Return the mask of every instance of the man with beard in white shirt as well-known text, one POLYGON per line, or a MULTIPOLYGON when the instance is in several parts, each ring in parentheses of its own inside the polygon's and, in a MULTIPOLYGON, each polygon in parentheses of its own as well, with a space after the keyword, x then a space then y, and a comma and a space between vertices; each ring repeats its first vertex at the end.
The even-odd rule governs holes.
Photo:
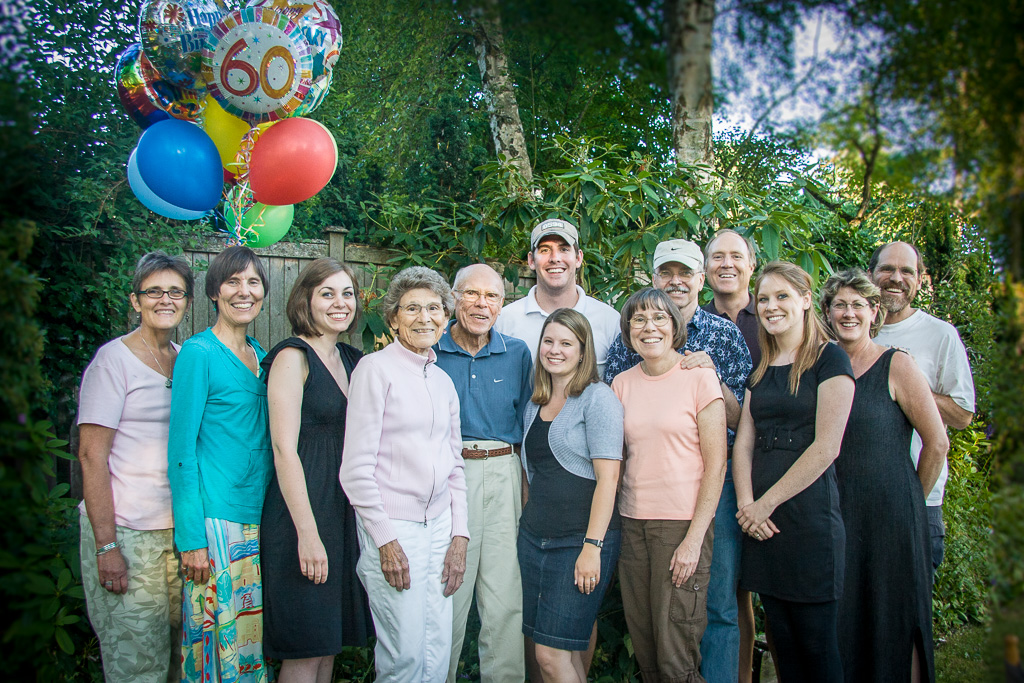
MULTIPOLYGON (((967 352, 954 326, 912 306, 924 273, 924 265, 918 250, 910 244, 897 241, 878 247, 870 258, 869 269, 872 280, 881 289, 882 303, 886 311, 885 323, 875 340, 879 344, 903 348, 909 352, 925 375, 944 423, 956 429, 964 429, 971 423, 975 406, 975 391, 967 352)), ((943 557, 945 529, 942 514, 942 503, 945 484, 948 478, 948 463, 944 463, 941 475, 926 500, 927 512, 930 530, 933 572, 932 581, 943 557)), ((916 466, 922 445, 920 437, 915 430, 911 446, 911 455, 916 466)))

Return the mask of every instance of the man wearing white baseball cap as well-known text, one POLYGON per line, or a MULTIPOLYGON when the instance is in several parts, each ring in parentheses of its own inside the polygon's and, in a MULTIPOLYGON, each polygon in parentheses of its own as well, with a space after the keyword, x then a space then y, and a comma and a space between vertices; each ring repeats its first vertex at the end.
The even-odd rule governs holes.
POLYGON ((526 342, 535 361, 543 323, 549 314, 560 308, 572 308, 583 314, 588 320, 592 328, 599 371, 603 372, 606 354, 619 329, 619 314, 614 308, 587 295, 576 282, 576 274, 583 262, 583 253, 579 245, 579 236, 575 225, 563 219, 553 218, 538 223, 531 232, 531 250, 528 256, 528 266, 536 273, 537 283, 524 298, 503 307, 494 329, 501 333, 521 339, 526 342))

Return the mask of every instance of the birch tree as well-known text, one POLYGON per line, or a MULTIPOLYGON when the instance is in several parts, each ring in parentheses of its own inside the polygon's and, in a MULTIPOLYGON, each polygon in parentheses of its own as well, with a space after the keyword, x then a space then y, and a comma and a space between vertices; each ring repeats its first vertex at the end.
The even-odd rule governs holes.
POLYGON ((472 8, 470 14, 473 20, 475 50, 490 118, 490 126, 496 152, 499 156, 504 155, 520 172, 527 184, 532 182, 532 169, 528 153, 513 82, 510 75, 499 8, 497 0, 479 0, 472 8))
POLYGON ((664 22, 668 53, 667 57, 673 141, 677 162, 689 164, 705 164, 713 169, 712 122, 713 109, 711 60, 713 23, 715 18, 715 0, 666 0, 664 22))

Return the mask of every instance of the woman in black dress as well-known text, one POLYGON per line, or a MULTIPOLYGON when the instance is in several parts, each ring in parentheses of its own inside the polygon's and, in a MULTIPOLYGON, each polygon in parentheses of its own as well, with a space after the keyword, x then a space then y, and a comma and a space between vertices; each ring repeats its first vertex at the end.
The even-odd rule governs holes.
POLYGON ((281 682, 326 683, 331 680, 334 657, 345 645, 365 645, 367 617, 366 599, 355 573, 358 550, 354 513, 336 477, 342 458, 349 377, 362 352, 337 340, 340 334, 352 327, 357 315, 358 292, 350 266, 323 257, 305 267, 289 296, 286 312, 295 336, 278 344, 262 362, 268 377, 268 397, 275 470, 263 510, 261 542, 262 571, 264 582, 264 648, 267 655, 282 660, 281 682))
POLYGON ((780 680, 784 682, 840 683, 842 675, 837 636, 838 599, 842 596, 845 540, 833 462, 838 455, 855 388, 849 358, 836 345, 828 343, 825 329, 815 314, 809 274, 793 264, 777 261, 767 264, 755 283, 755 298, 760 326, 761 361, 750 377, 734 447, 733 464, 738 506, 737 518, 744 532, 740 587, 760 595, 777 654, 780 680))
POLYGON ((839 612, 839 637, 845 680, 849 683, 864 681, 934 681, 932 637, 929 535, 924 500, 940 474, 949 442, 926 378, 908 354, 878 345, 872 340, 885 320, 879 290, 862 270, 847 270, 827 280, 821 292, 821 311, 841 347, 849 356, 856 381, 856 393, 836 467, 842 515, 846 532, 846 581, 839 612), (916 469, 909 455, 913 429, 921 435, 923 447, 916 469))

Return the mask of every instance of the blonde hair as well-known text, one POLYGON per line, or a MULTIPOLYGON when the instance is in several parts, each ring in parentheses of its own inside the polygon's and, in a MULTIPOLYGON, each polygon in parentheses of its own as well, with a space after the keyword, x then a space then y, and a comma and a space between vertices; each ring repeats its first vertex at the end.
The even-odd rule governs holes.
POLYGON ((884 324, 886 316, 886 309, 881 304, 881 296, 880 289, 873 283, 865 272, 857 267, 836 273, 824 284, 819 294, 819 306, 823 322, 833 337, 836 333, 832 326, 829 310, 834 299, 841 288, 850 288, 867 301, 871 307, 875 309, 875 317, 869 328, 869 334, 871 338, 876 337, 884 324))
POLYGON ((544 324, 538 341, 537 358, 534 370, 534 391, 531 397, 532 402, 541 406, 546 405, 553 397, 553 385, 550 373, 544 369, 540 357, 540 348, 546 328, 554 322, 564 326, 574 335, 581 346, 581 360, 567 387, 567 396, 579 396, 590 384, 600 382, 600 377, 598 372, 592 331, 588 320, 579 312, 569 308, 560 308, 549 315, 544 324))
MULTIPOLYGON (((813 303, 804 311, 802 338, 789 374, 789 390, 792 395, 797 395, 802 374, 812 367, 820 356, 828 339, 827 331, 815 312, 813 303)), ((812 295, 812 280, 808 273, 794 264, 783 261, 772 261, 766 265, 756 279, 754 294, 756 303, 763 282, 769 276, 779 277, 792 287, 801 296, 812 295)), ((780 350, 774 337, 766 332, 759 313, 758 341, 762 351, 762 357, 757 367, 750 377, 750 386, 755 386, 763 377, 771 363, 779 356, 780 350)))

